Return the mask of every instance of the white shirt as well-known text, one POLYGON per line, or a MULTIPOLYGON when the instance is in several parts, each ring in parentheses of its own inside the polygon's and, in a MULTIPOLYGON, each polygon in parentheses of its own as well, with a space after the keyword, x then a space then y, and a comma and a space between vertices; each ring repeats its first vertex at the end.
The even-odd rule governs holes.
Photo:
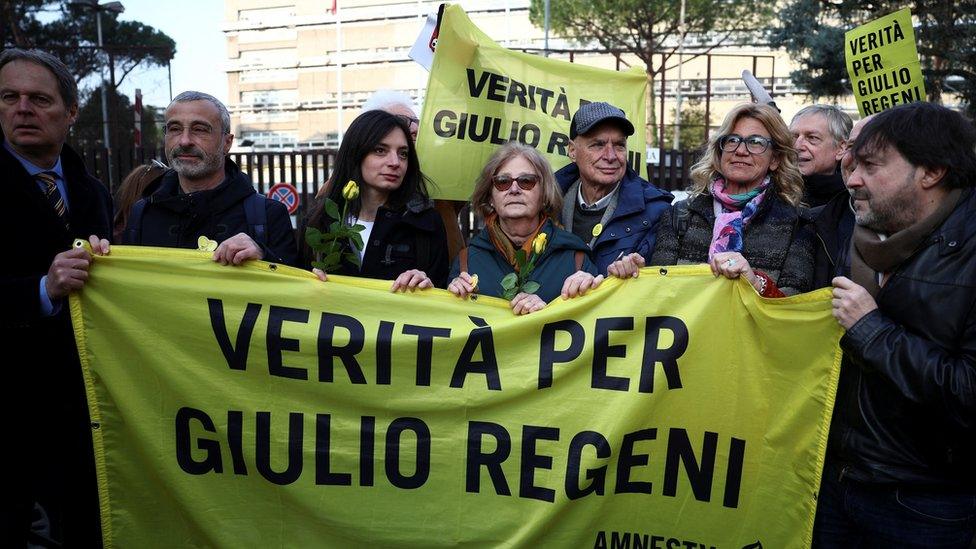
POLYGON ((365 250, 368 245, 370 235, 376 221, 364 221, 353 218, 352 223, 353 225, 358 224, 363 226, 366 228, 359 233, 362 239, 364 245, 362 250, 358 250, 361 262, 364 258, 365 250))
POLYGON ((582 193, 583 183, 579 185, 577 196, 577 203, 582 210, 598 210, 606 208, 614 195, 617 191, 619 189, 620 183, 618 182, 612 191, 599 200, 592 204, 587 204, 582 193))

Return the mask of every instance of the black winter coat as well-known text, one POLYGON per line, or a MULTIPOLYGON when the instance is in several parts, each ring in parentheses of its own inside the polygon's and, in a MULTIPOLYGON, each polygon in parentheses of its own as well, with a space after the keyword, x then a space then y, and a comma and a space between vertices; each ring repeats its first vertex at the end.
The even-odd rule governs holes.
POLYGON ((814 260, 814 288, 830 287, 833 277, 840 276, 850 277, 850 241, 854 226, 854 216, 850 206, 850 196, 847 192, 835 195, 827 204, 820 207, 804 211, 802 216, 814 224, 816 237, 814 260))
POLYGON ((840 162, 837 162, 833 173, 829 175, 819 175, 815 174, 803 177, 804 189, 804 194, 801 202, 810 208, 814 208, 822 206, 840 193, 847 194, 845 185, 843 180, 840 162))
MULTIPOLYGON (((403 272, 413 269, 424 271, 436 287, 446 288, 449 265, 446 230, 443 223, 432 202, 414 198, 400 212, 383 206, 378 209, 369 240, 365 242, 366 250, 360 267, 345 261, 336 274, 387 280, 393 280, 403 272)), ((316 255, 304 241, 305 228, 298 232, 302 242, 302 266, 310 268, 316 255)), ((321 226, 316 227, 325 232, 332 220, 323 214, 321 226)), ((348 241, 342 255, 353 250, 348 241)))
POLYGON ((64 528, 63 539, 79 547, 99 545, 98 505, 89 416, 85 392, 66 299, 57 314, 50 317, 40 317, 40 282, 57 254, 70 249, 75 238, 87 238, 90 234, 112 238, 112 202, 107 188, 88 174, 80 157, 65 145, 61 154, 71 230, 67 231, 35 181, 0 142, 0 177, 5 198, 0 203, 0 232, 21 241, 5 265, 0 281, 0 344, 6 355, 0 409, 6 419, 6 458, 11 471, 0 502, 0 538, 9 546, 25 546, 33 501, 42 501, 52 520, 64 528))
MULTIPOLYGON (((763 201, 753 219, 744 230, 742 254, 753 269, 762 270, 772 278, 783 292, 789 295, 808 291, 812 288, 813 264, 813 230, 809 223, 800 217, 798 209, 774 195, 763 201)), ((662 216, 658 228, 656 247, 651 259, 651 265, 707 264, 715 219, 712 196, 703 194, 697 194, 683 202, 687 207, 676 205, 662 216), (686 221, 680 221, 681 207, 688 213, 686 221), (684 230, 679 226, 683 223, 687 224, 684 230)))
MULTIPOLYGON (((225 178, 216 188, 186 194, 180 190, 178 174, 172 169, 164 174, 159 189, 149 197, 141 200, 145 204, 139 228, 133 226, 135 220, 130 216, 123 238, 123 244, 183 248, 197 248, 199 236, 205 236, 219 243, 241 232, 251 235, 244 205, 245 200, 256 192, 250 179, 229 159, 225 159, 225 178)), ((265 198, 266 226, 266 241, 262 246, 264 260, 294 266, 298 264, 294 232, 287 209, 282 203, 265 198)))
POLYGON ((913 256, 897 267, 876 297, 878 309, 862 317, 841 339, 844 358, 828 447, 828 457, 844 475, 863 482, 908 484, 950 491, 976 491, 976 305, 976 222, 976 193, 969 189, 947 220, 926 239, 913 256))

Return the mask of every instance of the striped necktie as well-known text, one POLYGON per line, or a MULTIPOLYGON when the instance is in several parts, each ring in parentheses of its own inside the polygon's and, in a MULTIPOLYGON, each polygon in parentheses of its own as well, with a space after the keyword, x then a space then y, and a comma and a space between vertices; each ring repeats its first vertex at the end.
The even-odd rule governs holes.
POLYGON ((45 186, 44 194, 58 216, 64 224, 65 228, 70 230, 64 199, 59 189, 53 172, 40 172, 34 177, 45 186))

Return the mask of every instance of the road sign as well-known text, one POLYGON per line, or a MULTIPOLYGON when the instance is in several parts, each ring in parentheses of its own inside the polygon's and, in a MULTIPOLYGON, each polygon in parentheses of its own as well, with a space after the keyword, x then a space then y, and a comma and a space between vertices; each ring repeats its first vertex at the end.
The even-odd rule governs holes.
POLYGON ((288 209, 289 214, 294 214, 297 210, 300 203, 300 199, 297 189, 293 186, 287 183, 278 183, 271 187, 267 194, 268 198, 278 201, 286 205, 288 209))

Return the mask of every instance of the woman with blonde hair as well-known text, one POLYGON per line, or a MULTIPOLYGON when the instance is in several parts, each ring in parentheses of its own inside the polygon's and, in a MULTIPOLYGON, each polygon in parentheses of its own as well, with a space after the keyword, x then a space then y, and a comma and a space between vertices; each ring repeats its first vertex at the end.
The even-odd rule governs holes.
POLYGON ((603 281, 589 255, 589 249, 579 237, 557 226, 562 204, 562 197, 548 161, 533 147, 512 141, 500 147, 487 162, 476 183, 470 204, 485 220, 485 227, 455 259, 448 290, 462 298, 474 293, 507 298, 515 314, 526 314, 540 310, 550 301, 561 295, 566 298, 575 297, 598 285, 603 281), (516 287, 523 280, 525 285, 516 287))
POLYGON ((669 213, 662 215, 657 234, 657 244, 651 260, 652 264, 663 265, 708 263, 714 274, 734 278, 743 276, 765 297, 777 297, 812 290, 813 262, 813 231, 800 217, 799 203, 803 193, 802 177, 797 166, 797 152, 792 148, 793 138, 776 108, 759 104, 740 104, 728 113, 719 131, 712 135, 703 158, 692 168, 693 187, 689 198, 674 205, 669 213))

